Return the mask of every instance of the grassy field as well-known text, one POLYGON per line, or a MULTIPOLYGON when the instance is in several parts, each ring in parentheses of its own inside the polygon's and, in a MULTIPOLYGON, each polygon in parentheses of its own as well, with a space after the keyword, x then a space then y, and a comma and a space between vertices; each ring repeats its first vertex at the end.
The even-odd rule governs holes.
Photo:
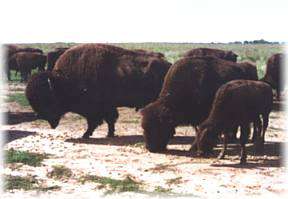
MULTIPOLYGON (((227 50, 231 50, 239 55, 238 61, 249 61, 253 62, 257 64, 258 72, 259 77, 262 77, 264 73, 267 60, 272 54, 281 52, 285 51, 282 45, 274 44, 245 44, 247 45, 241 44, 215 44, 211 43, 207 44, 187 43, 118 43, 113 45, 115 45, 126 48, 131 49, 143 49, 155 51, 164 53, 168 60, 173 63, 180 58, 183 53, 189 50, 194 48, 205 47, 222 49, 227 50)), ((75 43, 52 43, 48 44, 42 43, 38 43, 36 44, 19 44, 19 46, 28 47, 33 47, 42 49, 46 53, 53 49, 57 47, 70 47, 76 45, 75 43)), ((19 77, 13 76, 12 80, 19 80, 19 77)))

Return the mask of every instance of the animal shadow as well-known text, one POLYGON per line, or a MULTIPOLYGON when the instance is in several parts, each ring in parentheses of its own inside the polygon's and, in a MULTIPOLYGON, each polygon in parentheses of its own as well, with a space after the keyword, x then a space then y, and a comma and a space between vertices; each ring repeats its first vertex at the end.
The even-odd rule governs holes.
POLYGON ((21 123, 26 122, 30 122, 38 119, 34 113, 32 112, 5 112, 4 114, 3 112, 4 118, 5 118, 3 123, 5 124, 12 125, 21 123))
POLYGON ((4 133, 4 144, 6 144, 17 139, 20 139, 31 135, 35 135, 37 133, 35 132, 26 131, 16 130, 6 130, 1 132, 4 133))

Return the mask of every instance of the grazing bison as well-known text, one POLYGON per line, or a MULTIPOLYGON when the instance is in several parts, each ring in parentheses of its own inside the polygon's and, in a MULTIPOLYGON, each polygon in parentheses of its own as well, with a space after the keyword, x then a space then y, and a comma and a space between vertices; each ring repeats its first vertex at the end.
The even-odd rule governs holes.
POLYGON ((52 71, 56 62, 61 55, 67 50, 70 48, 57 48, 53 51, 48 52, 47 57, 47 69, 48 71, 52 71))
POLYGON ((165 58, 165 55, 163 53, 150 51, 145 50, 141 49, 134 49, 134 51, 141 54, 150 56, 160 58, 165 58))
POLYGON ((8 79, 10 79, 10 70, 19 70, 21 74, 21 80, 23 81, 27 81, 29 75, 31 75, 32 68, 33 69, 38 68, 38 71, 44 71, 45 69, 46 60, 46 56, 42 54, 38 53, 28 52, 18 52, 11 56, 11 57, 8 62, 8 79))
POLYGON ((283 75, 284 71, 284 54, 278 53, 273 55, 268 59, 265 76, 261 79, 261 80, 266 82, 271 85, 272 89, 276 89, 277 97, 278 101, 280 99, 280 95, 282 90, 284 89, 284 85, 282 81, 283 81, 281 76, 283 75))
POLYGON ((245 163, 247 155, 246 153, 245 146, 248 140, 248 135, 249 123, 252 122, 258 126, 258 134, 262 133, 260 142, 262 147, 264 143, 265 132, 267 128, 269 119, 269 115, 272 109, 273 97, 272 89, 268 84, 259 81, 243 80, 233 80, 221 86, 216 93, 211 110, 207 119, 199 125, 199 130, 197 138, 197 143, 200 153, 206 153, 211 151, 215 143, 218 134, 223 133, 224 135, 224 146, 222 151, 219 156, 219 158, 223 159, 225 155, 227 146, 227 135, 231 132, 231 128, 236 125, 241 127, 240 145, 241 145, 241 155, 240 163, 245 163), (263 127, 259 116, 262 115, 263 121, 263 127))
POLYGON ((178 60, 169 70, 165 78, 162 89, 157 100, 145 107, 141 112, 143 116, 142 121, 142 127, 144 130, 144 137, 147 149, 152 152, 159 152, 165 150, 168 142, 174 132, 175 127, 182 125, 191 125, 195 127, 207 117, 213 100, 214 94, 221 85, 229 81, 237 79, 248 79, 245 75, 244 71, 239 64, 214 57, 210 57, 189 57, 178 60))
POLYGON ((17 51, 20 52, 30 52, 43 54, 43 51, 41 49, 35 48, 27 47, 25 48, 21 48, 17 51))
POLYGON ((208 56, 214 56, 218 58, 223 59, 234 62, 237 62, 237 57, 239 56, 231 51, 227 51, 218 49, 206 48, 197 48, 189 51, 184 54, 184 57, 191 57, 208 56))
POLYGON ((118 117, 117 107, 123 106, 140 108, 152 101, 156 99, 160 91, 164 77, 171 64, 164 60, 114 46, 102 44, 86 44, 73 47, 60 56, 52 72, 48 71, 34 75, 28 83, 26 90, 26 95, 29 102, 34 111, 42 118, 48 121, 52 128, 56 128, 62 115, 68 112, 77 113, 87 118, 88 128, 82 138, 89 138, 97 126, 105 120, 108 124, 108 137, 114 137, 115 123, 118 117))

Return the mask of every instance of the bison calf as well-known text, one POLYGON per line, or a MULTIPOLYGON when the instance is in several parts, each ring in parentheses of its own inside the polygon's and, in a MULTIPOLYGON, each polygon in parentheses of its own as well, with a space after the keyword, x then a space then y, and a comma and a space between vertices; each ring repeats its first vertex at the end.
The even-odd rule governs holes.
POLYGON ((261 139, 259 143, 262 147, 264 143, 265 132, 267 128, 269 119, 269 115, 272 109, 273 99, 272 89, 268 84, 259 81, 243 80, 234 80, 225 84, 219 88, 215 96, 211 110, 207 119, 199 125, 197 140, 198 149, 201 154, 205 154, 211 151, 215 143, 218 134, 223 133, 224 135, 224 146, 222 151, 219 156, 219 158, 224 158, 227 146, 227 135, 230 133, 233 126, 240 126, 241 128, 240 142, 241 146, 241 155, 240 163, 246 163, 246 156, 245 144, 247 143, 248 137, 249 123, 253 122, 262 130, 261 139), (263 124, 262 123, 259 117, 261 115, 263 119, 263 124), (259 125, 263 125, 263 129, 259 125))

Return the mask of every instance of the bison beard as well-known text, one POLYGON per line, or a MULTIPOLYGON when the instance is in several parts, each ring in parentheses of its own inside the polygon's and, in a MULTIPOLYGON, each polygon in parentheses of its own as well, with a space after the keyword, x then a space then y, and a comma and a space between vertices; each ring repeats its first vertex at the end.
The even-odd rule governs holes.
POLYGON ((73 47, 63 53, 57 61, 52 73, 47 71, 33 76, 28 83, 26 90, 26 95, 33 110, 42 118, 48 121, 53 129, 57 126, 62 115, 68 112, 73 112, 81 115, 86 118, 88 124, 88 128, 82 138, 87 138, 92 135, 94 129, 105 120, 109 126, 108 137, 114 137, 115 123, 118 117, 117 107, 122 106, 140 108, 144 106, 155 99, 160 91, 164 77, 171 64, 163 59, 128 50, 114 46, 101 44, 86 44, 73 47))

